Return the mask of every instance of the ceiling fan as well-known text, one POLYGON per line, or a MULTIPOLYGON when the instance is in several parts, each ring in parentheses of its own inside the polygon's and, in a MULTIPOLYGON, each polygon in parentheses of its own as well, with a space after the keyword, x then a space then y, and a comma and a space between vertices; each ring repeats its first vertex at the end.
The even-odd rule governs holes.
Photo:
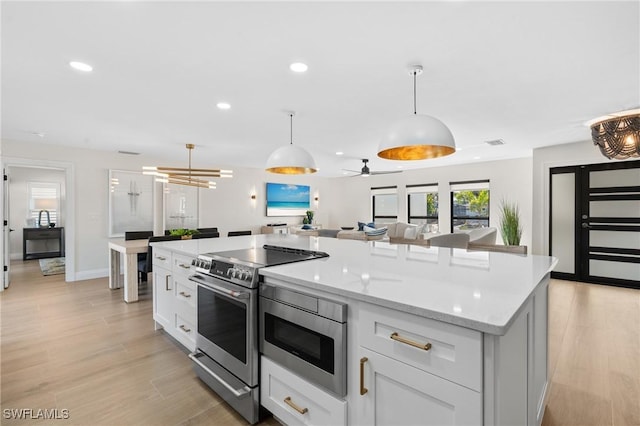
POLYGON ((350 172, 356 173, 358 174, 352 176, 360 176, 367 177, 371 175, 379 175, 386 174, 401 173, 402 171, 403 170, 391 171, 371 171, 368 166, 367 164, 369 160, 367 159, 362 159, 363 165, 362 169, 359 171, 344 169, 343 170, 350 172))

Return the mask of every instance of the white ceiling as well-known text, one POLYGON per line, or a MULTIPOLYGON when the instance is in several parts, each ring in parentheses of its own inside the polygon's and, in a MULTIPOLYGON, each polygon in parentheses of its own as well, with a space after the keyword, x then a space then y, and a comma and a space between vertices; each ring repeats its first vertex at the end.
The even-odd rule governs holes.
POLYGON ((407 2, 111 2, 2 2, 2 138, 97 149, 134 151, 166 158, 168 166, 187 165, 186 142, 195 143, 194 167, 263 167, 270 152, 289 141, 289 118, 284 110, 295 110, 293 141, 314 155, 322 176, 338 176, 343 168, 359 170, 361 158, 369 158, 372 171, 418 168, 531 155, 532 148, 591 139, 584 122, 597 116, 640 106, 640 1, 495 2, 473 1, 407 2), (418 112, 435 116, 447 124, 462 151, 442 159, 399 163, 375 157, 380 136, 393 121, 413 111, 412 78, 405 69, 412 63, 421 63, 426 71, 417 80, 418 112), (67 66, 73 59, 91 64, 95 71, 85 75, 67 66), (287 66, 296 60, 309 64, 309 71, 302 75, 291 72, 287 66), (492 148, 483 142, 500 138, 507 144, 492 148), (224 112, 214 106, 222 100, 233 106, 224 112))

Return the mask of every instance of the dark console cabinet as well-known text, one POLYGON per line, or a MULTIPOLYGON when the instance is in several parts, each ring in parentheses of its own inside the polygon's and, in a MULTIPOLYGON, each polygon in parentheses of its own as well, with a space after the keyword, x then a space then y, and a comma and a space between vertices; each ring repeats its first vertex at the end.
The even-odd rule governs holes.
POLYGON ((23 228, 23 260, 56 257, 64 257, 64 227, 55 227, 53 228, 23 228), (57 241, 57 246, 52 242, 50 240, 57 241))

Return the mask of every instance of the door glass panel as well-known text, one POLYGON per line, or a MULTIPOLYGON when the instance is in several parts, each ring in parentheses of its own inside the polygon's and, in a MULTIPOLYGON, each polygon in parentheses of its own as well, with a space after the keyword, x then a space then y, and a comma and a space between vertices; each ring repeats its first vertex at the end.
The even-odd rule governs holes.
POLYGON ((593 188, 624 186, 631 186, 640 185, 640 168, 636 168, 634 169, 626 169, 612 170, 594 171, 590 172, 590 187, 593 188))
POLYGON ((575 173, 552 174, 552 215, 551 219, 552 235, 551 239, 552 245, 550 254, 558 258, 558 263, 554 271, 572 274, 575 273, 575 173))
POLYGON ((592 201, 589 203, 590 213, 590 217, 636 217, 634 218, 640 217, 640 200, 618 200, 616 201, 592 201))
POLYGON ((636 249, 640 249, 640 232, 609 231, 589 231, 590 246, 601 247, 623 248, 636 249))
POLYGON ((640 264, 623 262, 616 262, 597 260, 589 260, 590 274, 592 276, 609 277, 613 278, 638 281, 640 275, 640 264))

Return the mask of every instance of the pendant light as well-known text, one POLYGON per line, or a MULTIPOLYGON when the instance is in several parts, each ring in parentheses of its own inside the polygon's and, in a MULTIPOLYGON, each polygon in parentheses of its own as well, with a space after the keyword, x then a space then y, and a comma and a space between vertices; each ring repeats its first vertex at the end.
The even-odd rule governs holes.
POLYGON ((215 189, 217 184, 213 181, 209 180, 211 178, 231 178, 233 173, 232 170, 208 169, 196 169, 191 167, 191 154, 196 145, 193 144, 185 144, 189 154, 188 159, 188 168, 149 166, 143 166, 143 174, 156 176, 156 182, 169 183, 202 188, 215 189))
POLYGON ((312 157, 305 149, 293 145, 292 130, 292 123, 295 112, 288 112, 290 119, 290 144, 276 149, 268 158, 266 166, 266 171, 273 173, 284 174, 297 174, 314 173, 318 171, 312 157))
POLYGON ((417 114, 416 109, 416 77, 421 74, 423 69, 421 65, 412 65, 408 72, 413 75, 414 85, 414 114, 395 122, 387 131, 380 143, 377 155, 381 158, 393 160, 420 160, 440 157, 452 154, 456 151, 454 138, 451 132, 443 122, 432 116, 417 114))

